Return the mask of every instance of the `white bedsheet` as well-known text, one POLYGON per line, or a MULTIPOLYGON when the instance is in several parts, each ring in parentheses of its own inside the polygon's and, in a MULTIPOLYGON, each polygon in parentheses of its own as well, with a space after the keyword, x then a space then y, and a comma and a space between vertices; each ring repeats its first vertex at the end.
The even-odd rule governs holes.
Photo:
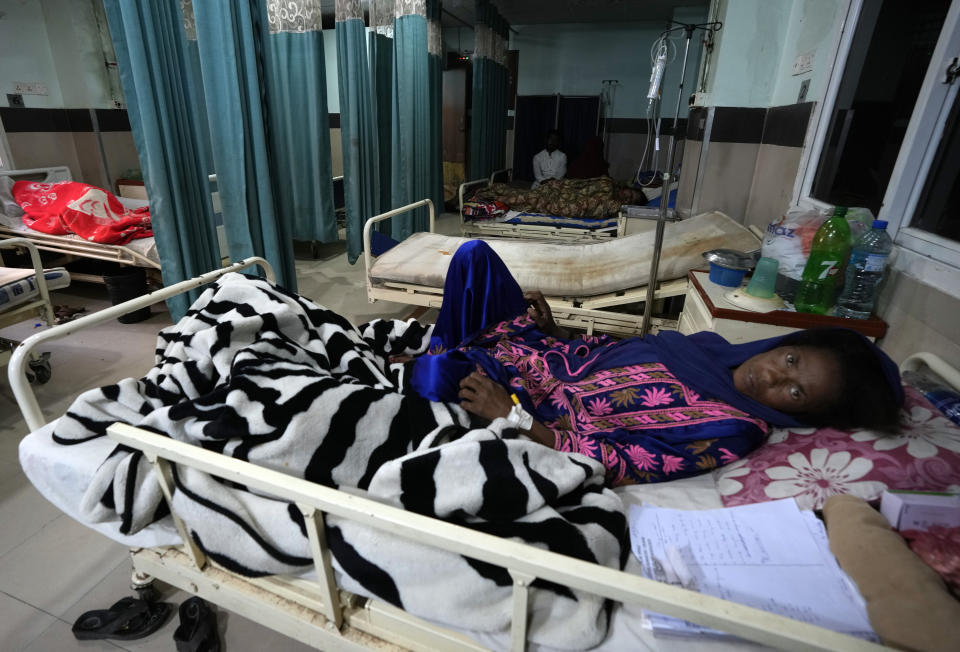
MULTIPOLYGON (((92 524, 84 522, 79 513, 79 503, 98 466, 116 445, 110 440, 103 438, 72 446, 61 446, 51 439, 55 421, 23 438, 19 447, 20 463, 26 475, 44 497, 69 516, 119 543, 132 547, 146 547, 178 545, 181 541, 170 516, 132 535, 119 535, 120 520, 92 524)), ((592 649, 607 652, 618 652, 622 650, 689 650, 708 649, 714 652, 743 648, 744 644, 723 643, 716 641, 693 641, 686 639, 655 639, 650 631, 643 627, 640 608, 634 605, 618 605, 615 609, 607 637, 601 645, 592 649)), ((722 506, 711 473, 661 484, 621 487, 616 490, 627 506, 643 502, 671 508, 708 509, 722 506)), ((465 631, 469 636, 492 649, 508 649, 510 640, 508 631, 494 634, 465 631)), ((627 572, 639 572, 639 564, 631 554, 626 568, 627 572)), ((532 646, 528 649, 548 652, 549 648, 532 646)), ((345 586, 349 590, 364 593, 359 587, 345 586)), ((311 570, 304 578, 313 575, 311 570)))
MULTIPOLYGON (((591 296, 641 287, 647 285, 655 233, 651 230, 607 241, 575 244, 544 243, 527 240, 492 239, 488 241, 524 290, 539 290, 548 296, 591 296)), ((689 270, 705 266, 702 252, 717 248, 751 251, 759 247, 759 240, 744 227, 719 211, 702 214, 683 221, 667 223, 658 274, 661 280, 682 278, 689 270)), ((381 256, 371 266, 370 275, 375 283, 395 282, 442 288, 452 254, 468 239, 431 233, 416 233, 381 256)))

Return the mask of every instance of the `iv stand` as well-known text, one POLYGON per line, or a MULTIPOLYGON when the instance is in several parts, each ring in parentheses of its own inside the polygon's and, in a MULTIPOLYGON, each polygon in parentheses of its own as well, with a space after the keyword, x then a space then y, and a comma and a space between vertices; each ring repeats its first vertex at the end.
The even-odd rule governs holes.
POLYGON ((646 336, 650 332, 653 305, 658 277, 658 271, 669 202, 670 190, 670 185, 673 179, 676 134, 679 118, 679 110, 683 95, 683 89, 691 40, 694 30, 699 29, 718 31, 722 26, 722 22, 713 22, 702 24, 688 24, 671 21, 679 26, 668 29, 664 34, 682 29, 686 34, 685 48, 673 125, 670 135, 667 156, 668 164, 663 177, 662 188, 655 235, 655 241, 640 336, 646 336))

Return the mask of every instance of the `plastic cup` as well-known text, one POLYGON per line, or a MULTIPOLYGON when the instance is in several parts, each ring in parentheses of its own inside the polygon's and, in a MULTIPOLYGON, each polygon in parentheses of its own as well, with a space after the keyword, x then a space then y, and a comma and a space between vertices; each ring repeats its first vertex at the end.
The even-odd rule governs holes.
POLYGON ((773 298, 779 266, 778 260, 767 257, 763 257, 758 260, 751 279, 746 289, 746 293, 759 298, 773 298))

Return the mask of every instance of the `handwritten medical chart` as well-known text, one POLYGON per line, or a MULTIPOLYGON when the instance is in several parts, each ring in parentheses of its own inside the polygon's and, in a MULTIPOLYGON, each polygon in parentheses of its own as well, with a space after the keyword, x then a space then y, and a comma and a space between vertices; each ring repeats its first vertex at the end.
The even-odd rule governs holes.
MULTIPOLYGON (((866 615, 865 605, 854 585, 838 565, 829 548, 825 528, 812 512, 801 512, 792 499, 713 510, 680 510, 634 505, 629 509, 632 547, 646 577, 683 586, 690 589, 848 634, 876 640, 866 615)), ((724 634, 680 619, 647 612, 647 617, 655 633, 711 636, 724 634)))

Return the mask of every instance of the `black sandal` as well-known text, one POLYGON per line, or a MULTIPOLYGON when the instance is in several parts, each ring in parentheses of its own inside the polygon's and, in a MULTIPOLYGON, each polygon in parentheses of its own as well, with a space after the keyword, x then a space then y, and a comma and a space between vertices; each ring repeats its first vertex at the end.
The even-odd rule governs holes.
POLYGON ((220 646, 216 615, 202 598, 194 596, 183 603, 179 607, 180 624, 175 631, 174 636, 177 652, 219 652, 220 646))
POLYGON ((121 599, 107 610, 94 610, 83 613, 73 625, 72 630, 75 637, 79 640, 95 640, 104 639, 133 640, 145 637, 161 628, 170 614, 170 605, 166 603, 150 603, 131 597, 121 599))

